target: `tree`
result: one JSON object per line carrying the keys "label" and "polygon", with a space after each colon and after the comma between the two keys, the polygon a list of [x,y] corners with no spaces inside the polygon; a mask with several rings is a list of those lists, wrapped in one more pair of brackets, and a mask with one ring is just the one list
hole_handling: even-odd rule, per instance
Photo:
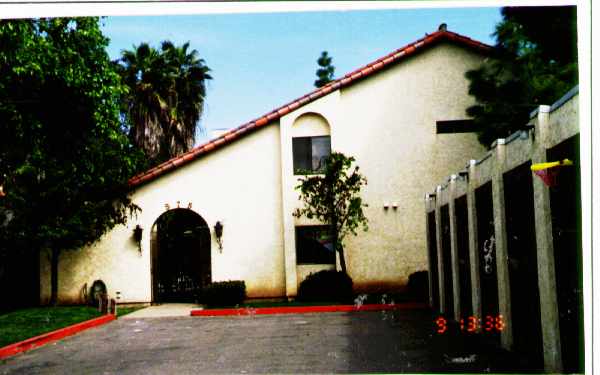
{"label": "tree", "polygon": [[[166,40],[161,47],[166,58],[167,64],[175,70],[175,88],[174,92],[177,98],[175,102],[176,110],[170,129],[168,144],[173,156],[186,152],[193,147],[198,124],[203,112],[206,93],[206,82],[213,78],[207,73],[211,70],[205,65],[205,61],[199,58],[197,50],[188,51],[190,43],[188,42],[179,47]],[[200,131],[204,130],[200,126]]]}
{"label": "tree", "polygon": [[166,157],[161,152],[165,153],[166,126],[163,125],[169,122],[169,109],[168,102],[174,74],[158,51],[146,43],[142,43],[131,51],[122,51],[121,64],[116,64],[124,84],[128,87],[123,96],[123,110],[129,129],[129,135],[133,143],[143,150],[147,158],[154,164]]}
{"label": "tree", "polygon": [[476,104],[467,109],[467,114],[472,117],[479,131],[479,141],[488,148],[495,139],[506,137],[528,122],[530,112],[541,104],[549,104],[558,99],[577,83],[577,46],[576,7],[508,7],[502,9],[503,20],[496,26],[495,34],[496,44],[494,58],[489,60],[478,69],[467,72],[466,77],[470,80],[469,93],[476,98]]}
{"label": "tree", "polygon": [[296,188],[300,193],[299,199],[304,201],[304,207],[296,209],[293,214],[296,217],[305,216],[310,219],[316,219],[329,225],[331,229],[332,242],[335,250],[339,253],[341,269],[346,274],[346,265],[343,246],[343,240],[349,233],[356,235],[357,228],[361,227],[364,231],[368,230],[368,224],[362,208],[367,206],[360,196],[361,187],[367,184],[366,178],[359,173],[359,167],[355,166],[351,173],[348,172],[355,161],[354,157],[347,157],[341,153],[334,152],[326,159],[324,173],[323,175],[317,175],[303,178]]}
{"label": "tree", "polygon": [[152,164],[157,164],[190,150],[193,146],[199,121],[203,111],[206,93],[206,81],[212,78],[208,73],[210,69],[206,66],[204,60],[200,59],[196,50],[189,51],[189,42],[179,47],[168,41],[163,41],[160,51],[143,42],[132,50],[124,50],[118,65],[125,84],[130,88],[123,100],[123,110],[130,127],[130,135],[134,143],[143,149]]}
{"label": "tree", "polygon": [[0,155],[0,173],[3,177],[4,196],[0,201],[0,212],[8,213],[0,230],[0,251],[14,251],[32,249],[49,252],[51,267],[51,304],[57,304],[59,259],[62,251],[77,249],[93,243],[114,226],[124,223],[137,208],[129,199],[127,181],[135,172],[142,156],[130,143],[120,121],[120,98],[126,89],[120,82],[120,78],[105,49],[109,40],[101,34],[97,18],[57,18],[30,20],[0,20]]}
{"label": "tree", "polygon": [[333,59],[329,56],[327,51],[323,51],[317,61],[319,67],[316,72],[318,79],[314,83],[315,87],[319,88],[324,86],[334,80],[334,72],[335,68],[331,64]]}

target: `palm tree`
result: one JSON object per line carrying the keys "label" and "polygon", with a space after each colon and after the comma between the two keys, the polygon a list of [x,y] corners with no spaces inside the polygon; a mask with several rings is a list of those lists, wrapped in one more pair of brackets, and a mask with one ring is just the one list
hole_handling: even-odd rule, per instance
{"label": "palm tree", "polygon": [[206,91],[205,81],[212,78],[208,74],[209,68],[204,65],[204,60],[198,58],[198,53],[195,49],[188,53],[189,43],[178,47],[167,41],[163,43],[160,51],[151,47],[146,43],[142,43],[130,51],[124,50],[118,64],[121,75],[129,90],[124,96],[123,111],[130,127],[130,136],[133,142],[144,150],[151,164],[157,164],[187,151],[193,146],[197,127],[203,109]]}
{"label": "palm tree", "polygon": [[160,144],[164,134],[162,124],[166,118],[168,89],[171,85],[170,78],[163,60],[158,51],[151,47],[147,43],[143,43],[131,50],[123,50],[119,65],[122,78],[128,89],[123,101],[123,110],[130,123],[130,136],[133,142],[145,151],[146,155],[149,159],[156,159],[160,152]]}
{"label": "palm tree", "polygon": [[171,119],[171,124],[168,139],[169,148],[176,154],[184,153],[193,146],[199,121],[203,112],[206,93],[206,81],[213,78],[207,73],[211,70],[205,65],[205,61],[198,57],[198,53],[195,49],[188,52],[190,43],[188,42],[179,47],[168,41],[163,41],[161,48],[168,65],[175,71],[175,83],[176,103],[175,112]]}

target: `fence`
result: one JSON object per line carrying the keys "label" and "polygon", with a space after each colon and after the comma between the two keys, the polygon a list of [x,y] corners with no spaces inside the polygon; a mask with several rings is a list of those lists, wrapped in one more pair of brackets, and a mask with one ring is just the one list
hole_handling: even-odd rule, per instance
{"label": "fence", "polygon": [[[430,305],[449,319],[474,322],[476,329],[505,348],[525,355],[547,371],[583,372],[583,340],[581,212],[579,153],[578,87],[577,86],[552,106],[541,106],[532,113],[530,122],[520,130],[505,139],[498,139],[480,160],[470,160],[464,170],[450,176],[447,181],[425,197],[430,278]],[[540,172],[546,181],[532,173],[530,165],[566,159],[573,161],[573,166],[558,167]],[[497,327],[500,321],[502,329],[490,329],[489,321]]]}

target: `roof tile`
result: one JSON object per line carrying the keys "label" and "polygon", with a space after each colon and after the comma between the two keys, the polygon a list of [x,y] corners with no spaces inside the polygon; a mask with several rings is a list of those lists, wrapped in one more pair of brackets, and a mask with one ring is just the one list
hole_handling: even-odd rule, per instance
{"label": "roof tile", "polygon": [[183,156],[183,160],[186,162],[190,161],[194,159],[195,154],[190,153],[190,154],[185,155]]}
{"label": "roof tile", "polygon": [[183,155],[181,158],[173,159],[172,164],[175,167],[179,166],[180,164],[184,163],[185,159],[187,155]]}
{"label": "roof tile", "polygon": [[306,99],[310,101],[320,98],[322,96],[320,92],[321,91],[316,91],[309,95],[310,96]]}
{"label": "roof tile", "polygon": [[309,102],[310,100],[311,99],[307,96],[300,98],[300,100],[298,102],[299,105],[301,106]]}
{"label": "roof tile", "polygon": [[268,123],[268,119],[267,121],[266,117],[262,117],[256,121],[256,125],[259,126],[266,125]]}
{"label": "roof tile", "polygon": [[378,62],[372,66],[374,70],[378,70],[384,66],[384,63],[382,62]]}
{"label": "roof tile", "polygon": [[240,136],[241,135],[247,131],[247,128],[243,127],[245,128],[238,128],[235,133],[236,136]]}

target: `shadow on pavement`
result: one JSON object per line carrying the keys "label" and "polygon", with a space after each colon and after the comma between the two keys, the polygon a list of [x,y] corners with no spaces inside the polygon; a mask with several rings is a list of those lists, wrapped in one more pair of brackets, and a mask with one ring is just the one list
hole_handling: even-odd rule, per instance
{"label": "shadow on pavement", "polygon": [[[361,324],[353,324],[351,330],[351,342],[353,355],[350,359],[348,372],[419,373],[509,373],[522,373],[543,372],[542,368],[534,368],[526,357],[504,350],[483,334],[463,334],[458,326],[451,327],[443,334],[437,333],[434,322],[437,317],[429,310],[420,310],[402,310],[390,312],[380,312],[378,316],[373,314],[371,318],[362,320]],[[373,338],[373,332],[377,332],[377,336]],[[382,324],[388,327],[382,328]]]}

